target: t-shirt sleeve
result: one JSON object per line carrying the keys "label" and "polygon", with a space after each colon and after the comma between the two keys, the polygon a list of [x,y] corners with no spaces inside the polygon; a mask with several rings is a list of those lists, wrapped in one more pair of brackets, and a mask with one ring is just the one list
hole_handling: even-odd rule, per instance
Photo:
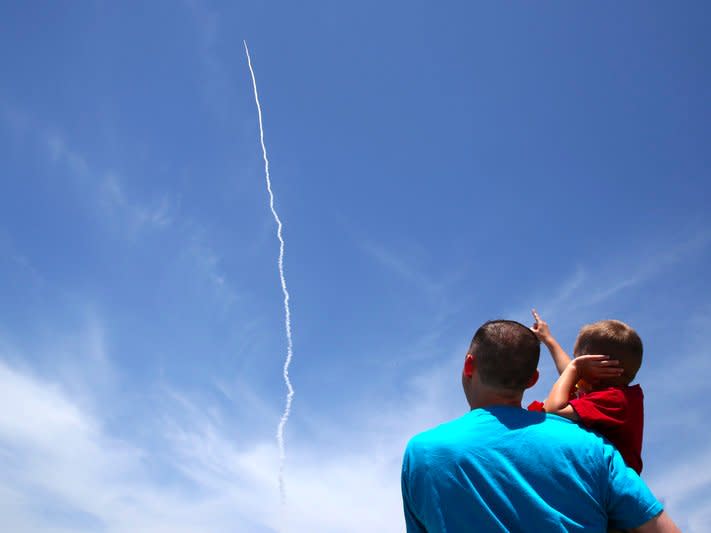
{"label": "t-shirt sleeve", "polygon": [[407,533],[427,533],[426,528],[416,516],[413,504],[410,483],[410,468],[409,445],[404,457],[401,478],[401,487],[406,528]]}
{"label": "t-shirt sleeve", "polygon": [[579,398],[571,400],[570,404],[573,408],[580,418],[582,424],[591,428],[606,428],[619,427],[625,423],[627,416],[627,402],[623,392],[618,389],[608,389],[589,393]]}
{"label": "t-shirt sleeve", "polygon": [[608,521],[611,528],[629,529],[639,527],[663,511],[663,506],[655,497],[634,470],[626,466],[622,457],[612,446],[606,446],[609,457],[609,479],[607,505]]}

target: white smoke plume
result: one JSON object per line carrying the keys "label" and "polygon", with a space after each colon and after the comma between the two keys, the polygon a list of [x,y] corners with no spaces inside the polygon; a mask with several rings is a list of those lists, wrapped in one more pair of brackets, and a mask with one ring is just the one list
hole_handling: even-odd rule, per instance
{"label": "white smoke plume", "polygon": [[283,225],[275,208],[274,195],[272,191],[268,157],[264,139],[263,121],[256,80],[247,44],[245,39],[244,46],[252,81],[256,106],[257,107],[261,146],[264,160],[266,183],[270,201],[270,208],[277,225],[277,237],[280,244],[278,262],[278,268],[282,291],[284,297],[285,327],[287,343],[287,353],[283,368],[283,376],[287,389],[285,408],[278,424],[277,435],[280,462],[279,467],[279,488],[283,508],[286,502],[286,494],[284,480],[284,466],[286,457],[284,439],[284,430],[290,414],[294,391],[289,376],[289,368],[293,354],[293,347],[291,327],[291,316],[289,303],[290,297],[287,288],[284,270],[284,251],[285,245],[282,233]]}

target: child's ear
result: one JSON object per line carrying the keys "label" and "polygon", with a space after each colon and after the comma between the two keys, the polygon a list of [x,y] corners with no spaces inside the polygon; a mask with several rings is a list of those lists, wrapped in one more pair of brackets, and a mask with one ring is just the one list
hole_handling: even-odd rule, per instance
{"label": "child's ear", "polygon": [[539,378],[539,371],[536,369],[534,373],[531,377],[527,383],[525,388],[527,389],[532,387],[535,385]]}
{"label": "child's ear", "polygon": [[468,378],[472,377],[476,363],[475,358],[473,354],[467,354],[465,358],[464,366],[463,371],[463,375]]}

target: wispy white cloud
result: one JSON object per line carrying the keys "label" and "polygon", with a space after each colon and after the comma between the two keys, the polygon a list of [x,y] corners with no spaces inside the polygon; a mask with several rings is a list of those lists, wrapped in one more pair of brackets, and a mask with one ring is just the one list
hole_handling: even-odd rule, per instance
{"label": "wispy white cloud", "polygon": [[[125,179],[116,171],[105,169],[97,169],[87,156],[71,144],[65,135],[61,134],[57,128],[50,128],[29,114],[0,101],[0,118],[17,135],[22,134],[27,141],[35,145],[50,163],[67,173],[70,183],[82,202],[86,203],[94,214],[113,234],[131,242],[147,232],[174,229],[185,243],[182,253],[191,261],[196,272],[210,283],[219,299],[227,306],[235,300],[237,292],[231,285],[225,272],[221,267],[221,257],[210,243],[206,230],[194,220],[188,220],[181,216],[179,202],[173,193],[164,193],[148,199],[140,198],[130,192]],[[22,261],[27,268],[31,267],[29,261],[16,250],[12,253],[16,261]]]}
{"label": "wispy white cloud", "polygon": [[198,43],[202,59],[209,76],[221,75],[222,66],[215,56],[215,47],[218,39],[219,23],[219,18],[217,12],[209,7],[207,3],[202,0],[185,0],[184,4],[187,6],[191,13],[197,29]]}
{"label": "wispy white cloud", "polygon": [[[439,347],[449,320],[463,309],[466,300],[452,296],[452,289],[463,276],[463,272],[449,270],[436,275],[429,274],[423,266],[426,251],[415,245],[405,246],[401,248],[389,247],[373,240],[356,237],[355,242],[359,249],[377,265],[386,271],[394,274],[403,285],[412,289],[412,293],[422,302],[422,310],[426,310],[426,327],[419,329],[409,344],[409,351],[411,355],[411,361],[421,358],[428,358],[441,351]],[[351,228],[350,233],[355,233]]]}
{"label": "wispy white cloud", "polygon": [[44,154],[48,161],[65,171],[69,178],[68,182],[89,204],[98,218],[112,224],[112,228],[132,238],[139,230],[148,228],[161,229],[171,224],[175,201],[167,195],[148,202],[132,198],[127,194],[124,182],[118,174],[110,170],[97,169],[82,152],[75,147],[55,128],[50,127],[28,113],[3,101],[0,101],[0,119],[16,138],[32,143]]}
{"label": "wispy white cloud", "polygon": [[53,162],[64,163],[68,166],[71,172],[83,178],[89,174],[89,167],[84,157],[68,147],[62,137],[56,133],[46,134],[45,140],[50,157]]}
{"label": "wispy white cloud", "polygon": [[708,530],[708,523],[707,519],[711,517],[708,502],[711,495],[711,445],[702,443],[693,455],[693,460],[687,454],[668,465],[650,479],[650,485],[655,494],[662,499],[667,510],[684,531],[701,533]]}
{"label": "wispy white cloud", "polygon": [[361,240],[358,244],[361,249],[383,267],[391,271],[404,280],[412,285],[418,290],[424,291],[429,295],[437,295],[444,289],[445,285],[442,281],[437,281],[433,279],[416,266],[419,261],[412,253],[396,252],[392,249],[371,240]]}
{"label": "wispy white cloud", "polygon": [[213,293],[227,306],[235,300],[236,291],[230,284],[224,271],[220,266],[221,260],[220,256],[209,243],[205,229],[194,221],[181,219],[178,209],[178,202],[169,194],[164,194],[153,200],[147,201],[140,201],[130,196],[120,175],[112,171],[94,172],[82,154],[70,148],[65,139],[55,133],[45,139],[51,158],[55,163],[66,165],[97,214],[109,223],[113,229],[131,240],[135,238],[144,230],[163,230],[173,227],[178,231],[185,242],[184,251],[190,259],[199,275],[208,280],[214,289]]}
{"label": "wispy white cloud", "polygon": [[39,285],[44,283],[44,278],[25,255],[19,251],[14,241],[7,232],[0,228],[0,263],[7,262],[11,264],[16,268],[25,274],[25,282],[34,286]]}
{"label": "wispy white cloud", "polygon": [[181,225],[181,233],[185,243],[183,250],[183,255],[193,266],[199,276],[208,282],[212,288],[211,293],[225,307],[229,307],[237,300],[239,293],[230,281],[226,272],[222,265],[222,258],[211,243],[204,228],[198,224],[191,221],[184,221]]}
{"label": "wispy white cloud", "polygon": [[[164,385],[155,387],[149,420],[136,419],[135,423],[150,425],[149,441],[142,430],[113,434],[110,407],[121,388],[116,382],[121,376],[112,372],[107,333],[99,316],[92,316],[80,333],[51,332],[52,342],[32,346],[0,344],[0,403],[13,408],[0,410],[0,492],[5,526],[12,530],[36,532],[62,531],[153,532],[224,531],[273,532],[279,529],[277,470],[278,449],[273,441],[273,423],[251,423],[249,416],[235,416],[205,396],[193,397]],[[286,466],[291,496],[286,516],[289,532],[403,531],[398,476],[402,451],[409,436],[447,417],[451,379],[449,365],[407,382],[405,395],[395,397],[386,405],[371,405],[357,412],[346,426],[338,426],[334,440],[332,420],[320,420],[315,439],[295,440]],[[219,385],[236,409],[272,421],[278,418],[278,407],[252,391],[247,380]],[[96,373],[85,368],[108,366],[108,377],[98,385]],[[29,365],[28,361],[54,361],[58,364]],[[455,410],[463,412],[464,402],[459,401]],[[103,395],[103,389],[111,390],[110,398]]]}
{"label": "wispy white cloud", "polygon": [[40,133],[51,161],[58,165],[64,165],[76,187],[84,194],[99,217],[111,222],[113,228],[129,237],[134,237],[139,230],[148,228],[163,229],[171,224],[175,202],[165,195],[152,202],[141,201],[129,197],[124,182],[117,173],[109,170],[97,171],[89,163],[84,155],[70,146],[64,137],[55,131],[51,133]]}
{"label": "wispy white cloud", "polygon": [[[651,243],[629,250],[625,253],[606,257],[604,261],[596,261],[595,265],[587,264],[578,264],[571,275],[556,287],[547,288],[545,293],[540,293],[540,287],[536,289],[539,293],[530,295],[531,305],[536,307],[543,316],[552,320],[564,320],[568,322],[576,320],[582,312],[595,306],[621,296],[624,292],[654,279],[674,266],[689,259],[695,254],[707,248],[711,242],[711,231],[701,230],[690,235],[685,234],[680,238],[671,235],[664,238],[659,236]],[[508,316],[530,317],[530,306],[512,309]]]}
{"label": "wispy white cloud", "polygon": [[219,56],[218,46],[220,38],[220,17],[218,11],[207,2],[203,0],[185,0],[185,4],[195,24],[197,52],[202,69],[202,76],[200,77],[203,87],[205,104],[217,118],[224,118],[227,110],[231,109],[234,105],[234,91],[231,90],[228,73],[224,63]]}
{"label": "wispy white cloud", "polygon": [[[162,433],[161,450],[153,450],[141,444],[111,437],[99,413],[85,410],[59,382],[44,379],[0,361],[0,402],[17,408],[0,410],[0,491],[4,496],[4,526],[17,531],[184,531],[234,531],[236,524],[241,532],[275,531],[278,527],[276,471],[277,450],[270,435],[240,445],[239,432],[230,429],[204,405],[193,405],[186,399],[156,430]],[[324,450],[312,445],[306,450],[294,449],[289,466],[289,484],[294,488],[287,517],[290,532],[328,531],[339,532],[402,530],[398,482],[400,448],[394,453],[373,453],[373,449]],[[150,464],[158,458],[173,469],[172,482],[152,476]],[[61,517],[41,510],[60,508],[65,511]]]}
{"label": "wispy white cloud", "polygon": [[[57,519],[37,511],[58,505],[71,511],[66,518],[65,529],[75,531],[196,531],[200,530],[231,531],[236,523],[251,520],[243,514],[259,503],[259,499],[267,500],[260,470],[269,465],[270,451],[239,451],[225,439],[216,436],[209,426],[187,429],[169,434],[170,448],[163,450],[182,472],[190,475],[192,483],[170,485],[151,478],[147,464],[154,459],[150,452],[138,445],[112,438],[105,430],[100,417],[81,408],[60,384],[49,382],[0,363],[0,398],[4,405],[15,405],[17,409],[5,409],[0,412],[0,441],[3,451],[1,491],[14,495],[10,509],[14,523],[3,522],[13,531],[54,531]],[[268,508],[262,504],[256,510]]]}

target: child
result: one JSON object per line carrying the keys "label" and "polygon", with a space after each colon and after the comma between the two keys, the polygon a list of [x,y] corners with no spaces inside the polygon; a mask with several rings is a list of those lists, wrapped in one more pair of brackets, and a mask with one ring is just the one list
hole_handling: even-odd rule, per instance
{"label": "child", "polygon": [[639,385],[630,386],[642,362],[643,345],[639,335],[625,323],[615,320],[605,320],[584,326],[579,333],[574,346],[574,360],[570,358],[552,335],[546,322],[533,310],[535,322],[531,329],[550,352],[560,375],[544,403],[534,402],[529,406],[529,410],[541,410],[571,419],[590,429],[598,432],[615,445],[627,464],[639,474],[642,469],[641,453],[643,426],[643,393]]}

